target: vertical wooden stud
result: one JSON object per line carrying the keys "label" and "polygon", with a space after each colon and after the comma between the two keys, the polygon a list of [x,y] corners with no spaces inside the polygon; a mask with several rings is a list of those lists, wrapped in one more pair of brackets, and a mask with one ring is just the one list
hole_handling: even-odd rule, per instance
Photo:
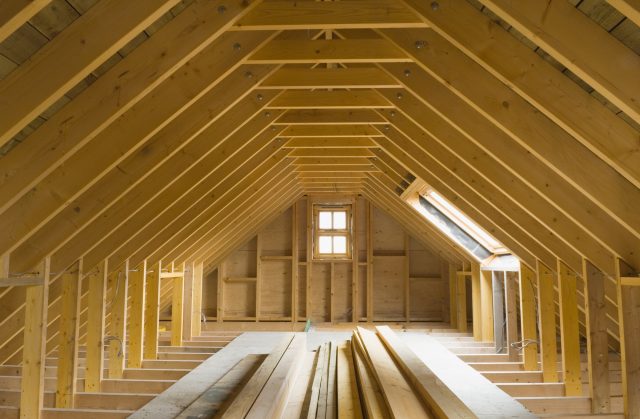
{"label": "vertical wooden stud", "polygon": [[358,231],[358,225],[360,221],[358,215],[358,199],[356,195],[352,205],[352,235],[351,237],[352,249],[352,312],[351,321],[356,324],[359,320],[359,303],[358,305],[359,297],[359,254]]}
{"label": "vertical wooden stud", "polygon": [[182,346],[183,342],[183,321],[184,289],[184,276],[180,275],[170,279],[173,281],[172,309],[171,307],[171,346]]}
{"label": "vertical wooden stud", "polygon": [[184,266],[183,273],[184,271],[184,296],[183,311],[182,334],[182,341],[192,341],[193,307],[194,294],[193,285],[194,264],[192,261],[183,264]]}
{"label": "vertical wooden stud", "polygon": [[520,301],[521,335],[524,342],[523,355],[524,369],[528,371],[538,370],[538,349],[536,323],[535,272],[526,265],[521,263],[520,268],[520,277],[519,281]]}
{"label": "vertical wooden stud", "polygon": [[581,396],[582,392],[580,358],[580,345],[578,324],[577,290],[576,288],[577,278],[575,273],[565,264],[559,259],[557,264],[558,278],[558,283],[560,307],[560,324],[563,374],[563,378],[565,386],[565,394],[568,396]]}
{"label": "vertical wooden stud", "polygon": [[473,335],[475,340],[479,341],[483,340],[482,327],[483,329],[482,315],[481,280],[480,264],[473,262],[471,264],[472,297],[473,325]]}
{"label": "vertical wooden stud", "polygon": [[335,311],[334,306],[334,293],[336,288],[335,285],[335,266],[334,262],[330,262],[330,302],[329,306],[330,322],[333,323],[335,322],[335,318],[334,315]]}
{"label": "vertical wooden stud", "polygon": [[109,288],[111,290],[110,309],[111,314],[109,332],[109,344],[108,351],[109,355],[108,368],[108,377],[112,379],[122,379],[124,371],[126,347],[125,343],[126,337],[125,333],[127,320],[126,314],[128,283],[128,274],[129,268],[127,260],[122,268],[112,273],[108,276]]}
{"label": "vertical wooden stud", "polygon": [[605,288],[606,276],[587,260],[583,258],[583,271],[585,303],[587,348],[588,360],[587,365],[589,377],[589,386],[592,405],[592,413],[610,413],[609,356]]}
{"label": "vertical wooden stud", "polygon": [[226,277],[226,262],[222,261],[218,267],[217,288],[217,322],[222,324],[224,313],[224,284]]}
{"label": "vertical wooden stud", "polygon": [[410,322],[410,280],[409,249],[410,243],[409,245],[410,236],[404,231],[404,250],[403,267],[403,271],[404,307],[404,316],[406,322]]}
{"label": "vertical wooden stud", "polygon": [[159,316],[160,283],[161,277],[162,262],[158,261],[147,273],[145,296],[144,331],[143,359],[157,360],[158,342]]}
{"label": "vertical wooden stud", "polygon": [[263,241],[260,233],[258,233],[256,237],[257,242],[256,261],[256,291],[255,308],[255,321],[258,322],[261,315],[261,301],[262,279],[262,253]]}
{"label": "vertical wooden stud", "polygon": [[504,275],[506,326],[506,338],[509,360],[516,363],[519,359],[519,351],[511,345],[518,341],[517,312],[516,274],[512,272],[505,272]]}
{"label": "vertical wooden stud", "polygon": [[494,318],[493,295],[493,271],[481,271],[480,282],[481,303],[482,335],[482,341],[494,341],[495,338],[494,333]]}
{"label": "vertical wooden stud", "polygon": [[291,233],[292,247],[291,274],[291,320],[294,324],[298,319],[298,291],[299,283],[298,278],[299,274],[298,261],[299,257],[298,234],[298,204],[296,201],[292,207],[291,211],[292,211],[291,223],[292,227]]}
{"label": "vertical wooden stud", "polygon": [[202,292],[204,267],[203,262],[193,263],[193,284],[192,286],[193,294],[191,332],[191,336],[200,336],[201,332],[202,324],[201,320],[202,316]]}
{"label": "vertical wooden stud", "polygon": [[466,289],[467,279],[465,275],[457,275],[455,265],[450,265],[449,268],[456,276],[456,288],[457,310],[457,329],[461,332],[468,332],[467,315],[467,291]]}
{"label": "vertical wooden stud", "polygon": [[616,265],[616,276],[618,303],[618,311],[620,331],[621,362],[622,372],[622,387],[625,418],[636,419],[640,418],[640,355],[640,320],[640,286],[622,285],[621,277],[627,277],[638,276],[638,273],[634,271],[621,260]]}
{"label": "vertical wooden stud", "polygon": [[539,312],[540,347],[543,378],[544,382],[558,382],[557,365],[557,352],[556,329],[555,313],[554,290],[554,273],[545,265],[537,260],[537,283]]}
{"label": "vertical wooden stud", "polygon": [[366,304],[367,322],[373,322],[374,315],[373,304],[373,283],[374,279],[373,274],[374,273],[373,268],[374,259],[373,254],[373,207],[369,201],[367,201],[366,233],[367,243],[367,268],[366,272],[367,274]]}
{"label": "vertical wooden stud", "polygon": [[107,277],[107,263],[105,260],[98,268],[90,273],[88,277],[89,288],[88,307],[92,308],[88,311],[87,326],[86,349],[85,392],[99,392],[101,388],[101,383],[103,378],[104,360],[104,340],[105,318],[105,308]]}
{"label": "vertical wooden stud", "polygon": [[312,287],[313,252],[313,203],[311,198],[307,197],[306,208],[307,208],[306,221],[306,241],[307,245],[306,260],[306,317],[309,322],[312,316],[312,302],[313,298]]}
{"label": "vertical wooden stud", "polygon": [[447,272],[447,276],[449,285],[449,323],[452,328],[458,328],[458,321],[457,317],[458,313],[458,290],[457,292],[458,282],[457,273],[454,265],[443,262],[442,267],[443,272]]}
{"label": "vertical wooden stud", "polygon": [[[20,404],[20,419],[40,419],[42,410],[44,394],[45,352],[46,344],[46,333],[50,269],[50,259],[46,258],[39,269],[44,281],[42,285],[28,286],[26,290],[25,320]],[[7,267],[3,268],[8,271]],[[6,265],[6,258],[4,264]]]}
{"label": "vertical wooden stud", "polygon": [[146,260],[131,272],[129,278],[131,282],[131,298],[128,322],[127,323],[128,328],[127,351],[127,368],[142,368],[144,333],[144,315],[145,299],[146,277]]}
{"label": "vertical wooden stud", "polygon": [[79,296],[80,284],[80,273],[82,269],[82,261],[80,260],[61,276],[62,286],[62,307],[60,315],[60,325],[58,353],[58,359],[55,407],[60,408],[73,408],[76,389],[78,348],[78,321],[80,310],[80,300]]}

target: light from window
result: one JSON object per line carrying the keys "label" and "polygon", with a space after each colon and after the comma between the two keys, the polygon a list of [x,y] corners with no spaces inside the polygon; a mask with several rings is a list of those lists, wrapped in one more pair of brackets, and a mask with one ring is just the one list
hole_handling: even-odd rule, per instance
{"label": "light from window", "polygon": [[351,258],[350,243],[351,234],[350,227],[351,205],[339,205],[335,206],[323,205],[316,205],[314,209],[315,224],[314,222],[314,234],[315,238],[314,245],[314,257],[319,258],[338,259]]}

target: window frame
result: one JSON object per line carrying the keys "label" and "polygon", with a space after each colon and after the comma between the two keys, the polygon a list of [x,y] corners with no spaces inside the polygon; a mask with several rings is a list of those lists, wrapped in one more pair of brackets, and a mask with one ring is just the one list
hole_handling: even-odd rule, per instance
{"label": "window frame", "polygon": [[[353,217],[351,204],[319,204],[313,204],[313,227],[312,231],[313,237],[313,260],[352,260],[352,235]],[[319,216],[320,212],[346,212],[346,229],[320,229]],[[332,236],[330,237],[340,236],[346,238],[346,253],[319,253],[319,242],[320,236]]]}

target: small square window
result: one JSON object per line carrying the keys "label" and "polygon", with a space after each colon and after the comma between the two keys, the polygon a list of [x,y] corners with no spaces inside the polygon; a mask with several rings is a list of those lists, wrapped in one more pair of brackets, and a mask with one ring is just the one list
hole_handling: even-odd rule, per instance
{"label": "small square window", "polygon": [[313,230],[314,240],[314,258],[323,259],[349,259],[351,256],[351,219],[351,205],[316,205],[314,208],[314,226]]}

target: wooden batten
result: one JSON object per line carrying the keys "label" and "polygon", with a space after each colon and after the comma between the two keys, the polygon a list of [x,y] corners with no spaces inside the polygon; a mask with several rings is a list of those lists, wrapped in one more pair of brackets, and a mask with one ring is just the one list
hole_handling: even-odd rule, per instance
{"label": "wooden batten", "polygon": [[127,345],[127,368],[142,368],[144,334],[144,306],[145,308],[146,270],[146,259],[129,273],[129,280],[131,284],[131,306],[127,323],[127,332],[128,336]]}
{"label": "wooden batten", "polygon": [[[479,341],[483,340],[483,328],[485,325],[483,321],[482,299],[481,288],[481,277],[480,264],[473,262],[471,265],[471,274],[472,296],[473,327],[473,335],[475,340]],[[491,328],[493,328],[493,322],[491,322]]]}
{"label": "wooden batten", "polygon": [[108,278],[108,287],[110,291],[109,306],[110,318],[110,322],[108,330],[108,336],[104,339],[109,343],[108,350],[109,357],[108,368],[108,378],[113,379],[122,379],[124,371],[127,347],[126,342],[127,312],[127,307],[129,283],[129,266],[127,261],[123,266],[110,274]]}
{"label": "wooden batten", "polygon": [[577,396],[582,395],[582,389],[580,359],[580,345],[578,325],[578,312],[576,283],[577,279],[577,275],[566,266],[560,259],[557,266],[558,270],[558,283],[560,306],[560,327],[563,373],[563,379],[565,386],[565,392],[567,396]]}
{"label": "wooden batten", "polygon": [[159,314],[161,274],[162,263],[159,261],[152,266],[147,272],[145,291],[144,324],[144,334],[143,359],[157,359],[158,349]]}
{"label": "wooden batten", "polygon": [[100,392],[101,386],[104,375],[104,349],[105,327],[105,316],[107,277],[107,272],[108,266],[106,261],[87,274],[87,278],[89,289],[88,306],[92,308],[88,312],[87,322],[85,384],[84,392]]}
{"label": "wooden batten", "polygon": [[557,345],[554,295],[554,273],[546,266],[538,261],[536,266],[537,276],[538,321],[538,327],[540,331],[540,359],[543,375],[544,382],[558,382],[557,365]]}
{"label": "wooden batten", "polygon": [[538,353],[539,343],[537,335],[536,320],[536,274],[530,267],[525,264],[521,263],[520,268],[519,288],[521,329],[523,360],[525,370],[530,371],[538,370]]}

